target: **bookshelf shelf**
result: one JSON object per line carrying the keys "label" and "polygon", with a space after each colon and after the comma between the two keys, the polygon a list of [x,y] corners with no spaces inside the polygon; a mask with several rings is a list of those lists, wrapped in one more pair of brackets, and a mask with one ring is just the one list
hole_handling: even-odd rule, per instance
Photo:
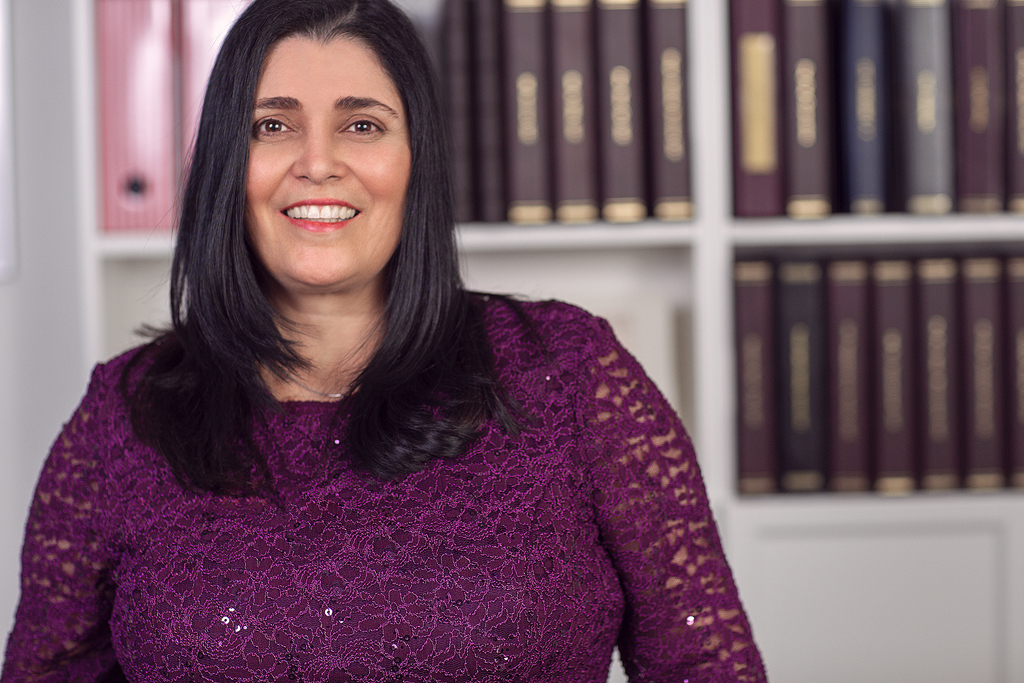
{"label": "bookshelf shelf", "polygon": [[573,226],[550,224],[535,226],[516,226],[505,224],[492,224],[474,223],[461,226],[458,235],[460,249],[466,253],[536,251],[580,249],[652,248],[690,246],[694,240],[695,230],[690,224],[647,222],[633,224],[592,224]]}
{"label": "bookshelf shelf", "polygon": [[97,247],[100,254],[105,260],[117,260],[150,259],[169,258],[173,251],[175,237],[174,233],[163,230],[144,233],[104,234],[97,239]]}
{"label": "bookshelf shelf", "polygon": [[1024,241],[1024,217],[1010,214],[984,215],[957,214],[931,217],[899,214],[886,214],[878,217],[834,216],[826,219],[810,221],[796,221],[784,218],[762,219],[737,219],[729,230],[732,241],[737,247],[827,245],[960,244],[969,243],[1007,243]]}

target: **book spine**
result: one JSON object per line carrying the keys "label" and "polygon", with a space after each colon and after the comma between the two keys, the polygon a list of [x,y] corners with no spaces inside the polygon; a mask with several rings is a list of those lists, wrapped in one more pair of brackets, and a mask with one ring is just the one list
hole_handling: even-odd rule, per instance
{"label": "book spine", "polygon": [[922,214],[943,214],[952,210],[954,195],[954,144],[950,10],[947,0],[902,0],[897,41],[900,51],[898,67],[900,77],[899,104],[900,133],[904,145],[902,162],[904,206],[908,212]]}
{"label": "book spine", "polygon": [[734,267],[738,385],[738,457],[739,492],[745,494],[771,493],[777,489],[778,463],[775,416],[775,384],[773,266],[768,261],[740,261]]}
{"label": "book spine", "polygon": [[832,46],[828,7],[826,0],[783,0],[783,56],[786,163],[786,212],[793,218],[818,218],[831,214],[834,202],[834,143]]}
{"label": "book spine", "polygon": [[910,261],[900,260],[877,261],[873,266],[874,333],[875,401],[875,488],[883,493],[896,494],[907,493],[916,487],[915,457],[916,447],[914,424],[915,417],[913,384],[914,372],[912,324],[913,325],[912,267]]}
{"label": "book spine", "polygon": [[1005,486],[1004,451],[1004,409],[1002,347],[1002,330],[1003,322],[1001,294],[1002,265],[1000,260],[993,258],[969,258],[962,261],[964,365],[964,392],[966,401],[965,438],[965,485],[974,489],[993,489]]}
{"label": "book spine", "polygon": [[828,265],[827,293],[830,427],[829,434],[829,485],[833,491],[859,491],[870,489],[870,396],[868,384],[869,345],[868,266],[865,261],[834,261]]}
{"label": "book spine", "polygon": [[779,378],[779,455],[781,488],[787,491],[815,491],[825,488],[828,439],[826,427],[827,413],[826,376],[827,370],[826,347],[825,289],[821,266],[816,261],[782,262],[778,270],[778,335],[777,339]]}
{"label": "book spine", "polygon": [[600,132],[598,137],[601,163],[602,218],[611,222],[638,222],[648,217],[645,151],[643,72],[642,63],[641,8],[639,0],[597,0],[597,25],[599,101],[598,111]]}
{"label": "book spine", "polygon": [[1007,154],[1007,209],[1017,213],[1024,213],[1024,0],[1008,0],[1006,8],[1007,88],[1007,131],[1008,135]]}
{"label": "book spine", "polygon": [[505,80],[505,124],[508,221],[519,224],[540,224],[552,221],[549,106],[549,62],[547,52],[547,0],[504,0],[502,21]]}
{"label": "book spine", "polygon": [[888,57],[885,6],[873,0],[844,0],[841,23],[840,80],[841,177],[843,184],[844,207],[852,213],[865,214],[883,213],[888,207],[888,187],[890,142],[888,113],[890,61]]}
{"label": "book spine", "polygon": [[249,4],[248,0],[181,0],[179,5],[181,18],[180,45],[180,109],[181,137],[180,153],[186,167],[190,158],[196,135],[207,84],[215,60],[225,35],[242,11]]}
{"label": "book spine", "polygon": [[686,0],[648,0],[646,7],[648,91],[649,95],[650,147],[648,157],[651,164],[651,189],[653,213],[660,220],[684,220],[693,217],[693,207],[691,195],[688,128],[687,84]]}
{"label": "book spine", "polygon": [[[171,229],[174,223],[173,212],[177,174],[175,124],[172,6],[171,0],[98,0],[95,5],[99,96],[100,106],[103,222],[105,230]],[[148,59],[140,61],[135,57],[142,52]]]}
{"label": "book spine", "polygon": [[474,202],[476,219],[487,222],[502,222],[506,221],[505,157],[502,116],[504,111],[502,53],[502,0],[472,0],[471,14],[474,38],[472,43],[473,53],[472,85],[474,126]]}
{"label": "book spine", "polygon": [[553,129],[555,218],[564,223],[592,222],[599,218],[597,146],[596,90],[593,0],[553,0],[551,16],[551,37],[553,85],[555,91]]}
{"label": "book spine", "polygon": [[456,222],[469,222],[475,219],[473,191],[473,154],[472,77],[470,69],[472,61],[471,0],[445,0],[442,17],[444,41],[442,70],[446,95],[446,117],[449,123],[452,152],[453,183],[455,218]]}
{"label": "book spine", "polygon": [[957,301],[957,262],[950,258],[923,259],[917,263],[918,313],[917,317],[919,372],[921,467],[921,487],[930,490],[954,489],[960,486],[960,460],[959,359]]}
{"label": "book spine", "polygon": [[953,28],[954,32],[954,70],[957,209],[966,212],[998,212],[1004,209],[1005,181],[1005,98],[1003,85],[1005,81],[1005,31],[1002,5],[995,0],[955,0]]}
{"label": "book spine", "polygon": [[784,206],[784,180],[781,153],[781,135],[779,108],[781,93],[780,63],[781,57],[781,22],[779,0],[731,0],[731,20],[734,214],[741,217],[781,216]]}
{"label": "book spine", "polygon": [[1010,383],[1008,420],[1010,424],[1008,432],[1009,439],[1008,448],[1010,484],[1016,488],[1024,488],[1024,258],[1016,257],[1007,260],[1006,268],[1007,278],[1007,325],[1008,361],[1010,366],[1006,375]]}

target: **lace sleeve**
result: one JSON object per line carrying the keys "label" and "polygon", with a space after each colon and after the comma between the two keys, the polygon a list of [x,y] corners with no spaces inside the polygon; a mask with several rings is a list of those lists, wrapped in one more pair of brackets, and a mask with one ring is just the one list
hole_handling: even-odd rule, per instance
{"label": "lace sleeve", "polygon": [[596,357],[591,364],[591,406],[585,417],[596,450],[592,466],[595,490],[594,497],[603,541],[620,576],[626,602],[623,626],[619,638],[620,655],[632,682],[764,681],[765,672],[723,552],[690,439],[676,414],[638,364],[618,343],[603,320],[595,341]]}
{"label": "lace sleeve", "polygon": [[114,556],[98,522],[104,496],[103,472],[96,455],[103,443],[102,410],[104,392],[99,370],[95,372],[85,399],[59,435],[43,467],[30,510],[22,553],[21,596],[13,629],[8,640],[1,681],[101,681],[117,666],[110,640],[108,621],[114,591],[110,576]]}

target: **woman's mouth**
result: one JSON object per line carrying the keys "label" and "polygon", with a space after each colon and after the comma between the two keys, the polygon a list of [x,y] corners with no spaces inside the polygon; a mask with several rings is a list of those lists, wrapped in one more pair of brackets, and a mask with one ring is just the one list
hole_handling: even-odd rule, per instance
{"label": "woman's mouth", "polygon": [[284,212],[287,217],[294,219],[314,222],[331,223],[344,221],[353,218],[359,213],[355,208],[338,204],[320,205],[310,205],[304,204],[288,208]]}

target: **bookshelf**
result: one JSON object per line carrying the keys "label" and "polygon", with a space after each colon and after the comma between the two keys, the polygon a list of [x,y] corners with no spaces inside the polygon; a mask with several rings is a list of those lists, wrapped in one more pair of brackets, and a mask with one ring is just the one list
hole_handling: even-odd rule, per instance
{"label": "bookshelf", "polygon": [[[695,218],[685,223],[565,226],[462,225],[457,233],[469,287],[568,299],[608,318],[682,414],[696,442],[704,476],[736,575],[772,680],[783,683],[864,681],[1024,681],[1024,495],[1018,492],[918,494],[896,498],[870,493],[739,497],[735,490],[735,377],[731,267],[735,254],[750,249],[951,247],[971,244],[1024,246],[1024,219],[1013,215],[924,217],[893,214],[874,217],[837,216],[815,221],[735,219],[731,211],[728,1],[689,0],[689,101]],[[167,233],[107,235],[99,229],[97,188],[94,181],[80,183],[80,300],[85,322],[82,341],[87,366],[135,343],[130,331],[141,323],[166,321],[167,272],[174,238]],[[96,179],[96,113],[91,0],[72,0],[79,177]],[[412,10],[419,17],[437,17],[437,0],[421,0]]]}

